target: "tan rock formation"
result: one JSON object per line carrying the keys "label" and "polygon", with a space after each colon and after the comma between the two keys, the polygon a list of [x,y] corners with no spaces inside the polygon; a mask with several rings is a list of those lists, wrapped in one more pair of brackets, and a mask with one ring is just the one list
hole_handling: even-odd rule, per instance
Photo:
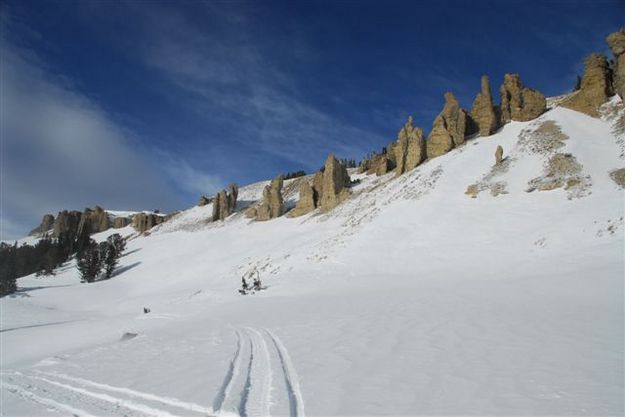
{"label": "tan rock formation", "polygon": [[72,238],[76,236],[79,224],[81,220],[82,213],[78,211],[69,211],[65,210],[58,213],[57,217],[54,223],[53,233],[53,237],[57,238],[63,233],[68,233]]}
{"label": "tan rock formation", "polygon": [[498,126],[498,120],[492,98],[488,75],[484,75],[481,79],[481,91],[474,100],[471,112],[471,117],[477,125],[480,135],[481,136],[489,136],[497,130]]}
{"label": "tan rock formation", "polygon": [[495,152],[495,158],[496,162],[495,163],[496,165],[500,165],[503,160],[503,148],[499,145],[498,145]]}
{"label": "tan rock formation", "polygon": [[541,92],[523,86],[518,74],[505,74],[503,83],[500,89],[501,99],[501,119],[502,124],[512,121],[528,121],[536,118],[546,111],[546,100],[544,96]]}
{"label": "tan rock formation", "polygon": [[318,206],[323,192],[323,171],[317,171],[313,179],[313,190],[316,207]]}
{"label": "tan rock formation", "polygon": [[303,181],[300,186],[299,193],[299,199],[294,209],[289,212],[288,215],[290,217],[297,217],[308,213],[315,210],[316,206],[315,193],[312,187],[308,181]]}
{"label": "tan rock formation", "polygon": [[167,219],[163,216],[151,213],[136,213],[132,218],[132,225],[138,232],[143,233],[151,229],[155,226],[164,222]]}
{"label": "tan rock formation", "polygon": [[198,206],[202,207],[203,206],[210,204],[212,201],[212,199],[205,196],[201,196],[199,199],[198,204]]}
{"label": "tan rock formation", "polygon": [[284,179],[283,175],[280,175],[272,180],[270,184],[266,186],[263,191],[263,200],[260,206],[258,207],[256,215],[256,220],[261,221],[266,221],[281,216],[284,211],[284,205],[282,195],[282,190]]}
{"label": "tan rock formation", "polygon": [[108,216],[108,213],[98,206],[93,209],[87,208],[82,214],[78,227],[77,235],[80,235],[85,227],[87,227],[90,234],[97,233],[107,230],[111,227],[111,223]]}
{"label": "tan rock formation", "polygon": [[322,190],[318,205],[322,211],[328,211],[335,207],[347,198],[349,194],[348,188],[350,184],[350,178],[345,167],[331,154],[328,157],[325,163],[324,168],[322,184]]}
{"label": "tan rock formation", "polygon": [[50,214],[45,214],[42,219],[42,222],[34,229],[30,231],[29,236],[40,236],[53,229],[55,220],[54,215]]}
{"label": "tan rock formation", "polygon": [[235,211],[238,194],[238,186],[235,184],[231,184],[229,187],[229,194],[224,189],[218,193],[213,200],[213,204],[212,221],[223,220]]}
{"label": "tan rock formation", "polygon": [[413,120],[411,116],[399,132],[397,141],[392,147],[394,154],[396,166],[395,171],[397,176],[413,169],[421,163],[425,159],[426,155],[425,143],[422,129],[413,126]]}
{"label": "tan rock formation", "polygon": [[428,158],[433,158],[445,154],[455,147],[464,143],[467,120],[467,114],[460,106],[458,102],[452,93],[449,92],[445,94],[445,104],[443,109],[434,121],[432,130],[429,135],[426,146]]}
{"label": "tan rock formation", "polygon": [[607,38],[607,42],[614,56],[613,87],[614,92],[618,94],[625,102],[625,28],[621,28],[620,30],[611,34]]}
{"label": "tan rock formation", "polygon": [[610,78],[610,72],[607,60],[605,56],[601,54],[593,54],[585,59],[585,69],[580,88],[576,93],[561,103],[561,106],[587,114],[593,117],[599,117],[598,108],[605,103],[612,94],[612,90]]}
{"label": "tan rock formation", "polygon": [[370,160],[366,161],[366,169],[365,171],[367,175],[375,174],[379,176],[384,175],[392,169],[393,165],[387,153],[381,153],[373,156]]}
{"label": "tan rock formation", "polygon": [[117,229],[125,227],[132,223],[132,219],[128,217],[114,217],[112,227]]}

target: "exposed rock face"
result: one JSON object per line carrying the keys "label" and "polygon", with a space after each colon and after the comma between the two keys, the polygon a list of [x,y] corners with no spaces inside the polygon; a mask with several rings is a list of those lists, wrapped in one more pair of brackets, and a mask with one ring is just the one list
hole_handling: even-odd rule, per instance
{"label": "exposed rock face", "polygon": [[224,190],[220,191],[213,200],[213,206],[212,221],[223,220],[235,211],[238,194],[238,186],[235,184],[231,184],[229,187],[229,194]]}
{"label": "exposed rock face", "polygon": [[413,117],[409,117],[407,122],[398,133],[398,140],[393,146],[394,155],[396,164],[395,171],[398,176],[408,171],[413,169],[417,166],[425,159],[426,155],[425,143],[422,129],[413,127]]}
{"label": "exposed rock face", "polygon": [[480,135],[481,136],[489,136],[497,130],[498,126],[498,121],[492,99],[491,91],[488,76],[484,75],[481,79],[481,91],[474,100],[471,112],[471,117],[477,125]]}
{"label": "exposed rock face", "polygon": [[202,196],[199,198],[198,205],[199,206],[201,207],[211,203],[212,201],[212,199],[205,196]]}
{"label": "exposed rock face", "polygon": [[53,233],[53,237],[57,238],[63,233],[67,233],[74,238],[77,234],[78,226],[81,220],[82,213],[78,211],[69,211],[65,210],[58,213],[56,220],[54,223]]}
{"label": "exposed rock face", "polygon": [[117,217],[113,219],[113,228],[122,228],[127,226],[132,223],[132,219],[127,217]]}
{"label": "exposed rock face", "polygon": [[368,170],[367,169],[367,174],[374,174],[374,173],[378,176],[384,175],[389,172],[393,168],[393,164],[386,153],[382,153],[384,154],[379,154],[373,157],[370,162],[370,166]]}
{"label": "exposed rock face", "polygon": [[607,42],[614,56],[615,66],[614,64],[613,79],[613,90],[625,101],[625,28],[621,28],[620,30],[611,34],[607,38]]}
{"label": "exposed rock face", "polygon": [[323,192],[323,171],[317,171],[313,179],[313,188],[315,203],[315,207],[317,207],[319,203],[321,196]]}
{"label": "exposed rock face", "polygon": [[238,189],[239,191],[237,184],[233,183],[231,183],[228,188],[229,192],[228,193],[228,202],[231,212],[235,210],[238,197]]}
{"label": "exposed rock face", "polygon": [[106,230],[110,228],[111,224],[108,215],[108,213],[98,206],[93,209],[87,208],[82,214],[79,224],[78,229],[78,234],[80,235],[84,227],[88,227],[89,233],[98,233]]}
{"label": "exposed rock face", "polygon": [[467,114],[460,106],[458,102],[452,93],[449,92],[445,94],[445,104],[443,109],[434,121],[432,130],[428,138],[426,147],[427,149],[427,158],[433,158],[445,154],[455,147],[464,143],[467,123]]}
{"label": "exposed rock face", "polygon": [[328,211],[340,204],[349,194],[348,188],[350,184],[350,178],[345,167],[331,154],[327,159],[324,166],[325,168],[323,173],[322,188],[321,196],[319,200],[319,206],[322,211]]}
{"label": "exposed rock face", "polygon": [[39,236],[53,229],[54,225],[55,217],[51,214],[47,214],[43,216],[42,221],[39,226],[38,226],[29,233],[30,236]]}
{"label": "exposed rock face", "polygon": [[284,211],[284,205],[282,195],[282,190],[284,178],[281,174],[279,176],[272,180],[270,184],[265,187],[263,191],[263,201],[257,210],[256,216],[256,220],[263,221],[269,220],[281,216]]}
{"label": "exposed rock face", "polygon": [[133,226],[138,232],[143,233],[149,230],[158,224],[162,223],[167,219],[163,216],[158,215],[151,213],[137,213],[132,218],[132,222]]}
{"label": "exposed rock face", "polygon": [[321,211],[329,211],[346,199],[349,195],[349,186],[351,181],[346,168],[331,153],[327,159],[322,170],[317,172],[314,177],[312,188],[306,180],[300,187],[300,198],[295,208],[289,214],[290,218],[300,216],[320,207]]}
{"label": "exposed rock face", "polygon": [[500,89],[501,99],[501,119],[502,124],[512,121],[529,121],[536,118],[546,111],[546,100],[544,95],[540,92],[523,86],[518,74],[505,74],[504,78],[504,82]]}
{"label": "exposed rock face", "polygon": [[561,103],[562,106],[587,114],[593,117],[599,117],[598,108],[605,103],[612,94],[609,66],[606,57],[601,54],[593,54],[585,59],[585,69],[580,88],[575,94]]}
{"label": "exposed rock face", "polygon": [[300,186],[299,193],[299,199],[297,203],[295,208],[289,212],[289,217],[297,217],[308,213],[312,211],[316,208],[316,204],[315,193],[312,187],[308,181],[303,181]]}
{"label": "exposed rock face", "polygon": [[496,165],[500,165],[503,160],[503,149],[499,144],[496,149],[495,154]]}

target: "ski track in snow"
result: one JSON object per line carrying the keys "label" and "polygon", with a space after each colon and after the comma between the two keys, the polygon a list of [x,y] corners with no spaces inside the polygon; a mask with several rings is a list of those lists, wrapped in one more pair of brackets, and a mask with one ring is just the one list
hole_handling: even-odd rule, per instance
{"label": "ski track in snow", "polygon": [[264,329],[273,342],[281,362],[282,370],[284,374],[285,382],[287,387],[289,400],[291,416],[301,417],[305,416],[303,399],[299,383],[299,379],[296,372],[287,349],[282,342],[277,336],[267,329]]}
{"label": "ski track in snow", "polygon": [[25,399],[45,406],[60,412],[67,412],[76,417],[94,417],[93,415],[83,410],[66,405],[49,398],[45,398],[35,394],[19,386],[7,383],[3,381],[2,386],[11,392]]}
{"label": "ski track in snow", "polygon": [[[68,413],[74,416],[82,416],[89,417],[93,414],[76,407],[75,404],[85,408],[98,408],[94,415],[154,416],[152,417],[172,417],[176,415],[164,410],[134,401],[104,393],[89,391],[85,386],[96,388],[100,390],[122,394],[131,397],[155,402],[184,410],[183,415],[189,415],[189,412],[199,413],[206,416],[214,415],[213,410],[210,408],[168,397],[163,397],[126,388],[117,387],[63,374],[38,372],[46,376],[27,375],[20,372],[14,372],[10,382],[16,383],[15,378],[26,379],[20,386],[2,381],[2,386],[11,392],[27,400],[46,406],[63,414]],[[46,394],[46,398],[31,392],[36,391]],[[60,381],[70,381],[81,386],[76,386]]]}
{"label": "ski track in snow", "polygon": [[241,335],[239,331],[235,329],[236,341],[236,350],[231,362],[227,373],[218,394],[213,402],[213,409],[218,411],[222,409],[223,405],[231,398],[231,394],[233,383],[239,376],[241,365],[241,356],[242,344]]}
{"label": "ski track in snow", "polygon": [[271,363],[268,348],[266,342],[261,333],[252,328],[246,328],[250,335],[250,339],[252,348],[252,357],[257,359],[251,361],[251,388],[247,396],[245,411],[245,416],[270,416],[269,408],[271,404]]}
{"label": "ski track in snow", "polygon": [[[236,349],[220,389],[213,402],[215,412],[220,413],[234,412],[243,417],[262,416],[269,416],[272,403],[272,391],[288,400],[290,417],[304,417],[304,405],[298,378],[286,348],[279,338],[267,329],[260,330],[248,327],[242,331],[235,329],[236,341]],[[281,360],[278,369],[282,372],[287,392],[276,391],[273,385],[270,345],[274,347],[276,356]],[[240,394],[236,399],[237,387]]]}
{"label": "ski track in snow", "polygon": [[160,396],[153,394],[141,392],[126,388],[113,386],[63,374],[53,373],[41,373],[50,377],[54,377],[81,384],[81,385],[88,386],[111,392],[126,394],[128,396],[157,402],[174,407],[189,411],[201,413],[209,415],[213,413],[213,409],[192,403],[186,402],[173,398]]}

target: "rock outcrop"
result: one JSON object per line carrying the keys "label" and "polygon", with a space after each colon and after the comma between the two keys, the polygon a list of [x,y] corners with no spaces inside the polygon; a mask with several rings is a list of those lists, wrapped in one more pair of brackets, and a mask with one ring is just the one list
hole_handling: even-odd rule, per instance
{"label": "rock outcrop", "polygon": [[536,118],[546,111],[546,100],[544,95],[540,92],[523,86],[518,74],[505,74],[503,83],[500,89],[501,99],[501,123],[503,124],[512,121],[529,121]]}
{"label": "rock outcrop", "polygon": [[413,120],[411,115],[404,126],[399,130],[397,142],[392,146],[396,163],[395,171],[397,176],[413,169],[421,163],[426,157],[426,147],[422,129],[413,126]]}
{"label": "rock outcrop", "polygon": [[607,38],[607,42],[614,56],[613,81],[613,91],[616,93],[625,101],[625,28],[621,28],[620,30],[611,34]]}
{"label": "rock outcrop", "polygon": [[297,217],[308,213],[315,210],[317,198],[315,196],[315,192],[312,187],[308,181],[303,181],[300,186],[299,191],[299,199],[294,209],[288,213],[289,217]]}
{"label": "rock outcrop", "polygon": [[149,230],[155,226],[164,222],[167,219],[163,216],[151,213],[136,213],[132,218],[132,225],[138,232],[143,233]]}
{"label": "rock outcrop", "polygon": [[115,217],[112,223],[112,227],[117,229],[125,227],[132,223],[132,219],[128,217]]}
{"label": "rock outcrop", "polygon": [[488,76],[484,75],[481,79],[481,90],[476,97],[473,103],[471,111],[471,117],[476,124],[479,131],[480,136],[489,136],[497,130],[498,126],[498,118],[492,98],[490,85]]}
{"label": "rock outcrop", "polygon": [[85,227],[87,227],[90,234],[94,233],[98,233],[106,230],[111,227],[111,223],[108,216],[108,213],[98,206],[93,209],[87,208],[82,214],[79,224],[78,229],[78,234],[80,235]]}
{"label": "rock outcrop", "polygon": [[201,207],[210,204],[213,200],[210,198],[205,196],[201,196],[199,199],[198,203],[197,205]]}
{"label": "rock outcrop", "polygon": [[331,154],[325,162],[322,183],[322,190],[319,201],[319,206],[322,211],[328,211],[335,207],[347,198],[349,194],[348,188],[350,184],[350,178],[345,167]]}
{"label": "rock outcrop", "polygon": [[53,229],[55,219],[54,215],[50,214],[45,214],[42,219],[42,223],[34,229],[30,231],[29,236],[41,236],[47,232]]}
{"label": "rock outcrop", "polygon": [[235,211],[238,194],[238,186],[235,184],[231,184],[229,187],[229,193],[223,190],[218,193],[213,200],[213,204],[212,221],[223,220]]}
{"label": "rock outcrop", "polygon": [[256,220],[260,221],[264,221],[279,217],[284,213],[284,204],[282,196],[282,190],[284,179],[283,175],[280,175],[272,180],[270,184],[266,186],[263,191],[263,200],[261,204],[257,209],[256,214]]}
{"label": "rock outcrop", "polygon": [[500,146],[502,145],[498,145],[495,152],[495,165],[499,165],[502,163],[503,159],[503,148]]}
{"label": "rock outcrop", "polygon": [[347,198],[350,192],[349,188],[351,181],[346,168],[330,153],[322,169],[315,174],[312,186],[305,180],[300,187],[300,198],[295,208],[289,213],[289,217],[295,217],[303,215],[317,208],[325,212],[330,210],[335,207]]}
{"label": "rock outcrop", "polygon": [[69,211],[65,210],[58,213],[57,217],[54,223],[53,233],[53,237],[58,238],[61,234],[66,233],[73,238],[77,235],[78,226],[81,220],[82,213],[79,211]]}
{"label": "rock outcrop", "polygon": [[585,59],[585,69],[581,84],[580,89],[567,99],[562,102],[561,106],[587,114],[593,117],[599,117],[598,108],[605,103],[612,94],[612,89],[609,66],[606,57],[601,54],[593,54]]}
{"label": "rock outcrop", "polygon": [[454,95],[449,92],[445,94],[445,104],[443,109],[434,121],[432,130],[429,135],[426,146],[427,154],[427,158],[433,158],[444,154],[448,152],[452,149],[464,143],[467,123],[467,114],[460,106]]}

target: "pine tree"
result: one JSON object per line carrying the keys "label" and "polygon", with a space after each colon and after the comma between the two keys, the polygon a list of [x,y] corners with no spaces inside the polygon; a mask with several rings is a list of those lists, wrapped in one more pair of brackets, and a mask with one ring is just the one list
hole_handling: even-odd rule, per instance
{"label": "pine tree", "polygon": [[81,275],[82,280],[80,281],[89,283],[95,281],[102,270],[103,260],[100,254],[99,246],[94,240],[90,239],[87,245],[85,245],[77,256],[77,267]]}
{"label": "pine tree", "polygon": [[16,262],[17,252],[17,241],[13,246],[2,244],[2,247],[0,251],[2,260],[1,264],[2,268],[0,270],[0,296],[4,296],[13,293],[17,290],[17,266]]}
{"label": "pine tree", "polygon": [[100,243],[100,255],[104,266],[106,279],[109,279],[112,275],[112,274],[118,263],[119,256],[115,245],[108,241]]}
{"label": "pine tree", "polygon": [[117,252],[117,257],[119,258],[124,250],[125,250],[126,245],[126,241],[120,234],[116,233],[107,238],[107,242],[113,245],[115,248]]}

